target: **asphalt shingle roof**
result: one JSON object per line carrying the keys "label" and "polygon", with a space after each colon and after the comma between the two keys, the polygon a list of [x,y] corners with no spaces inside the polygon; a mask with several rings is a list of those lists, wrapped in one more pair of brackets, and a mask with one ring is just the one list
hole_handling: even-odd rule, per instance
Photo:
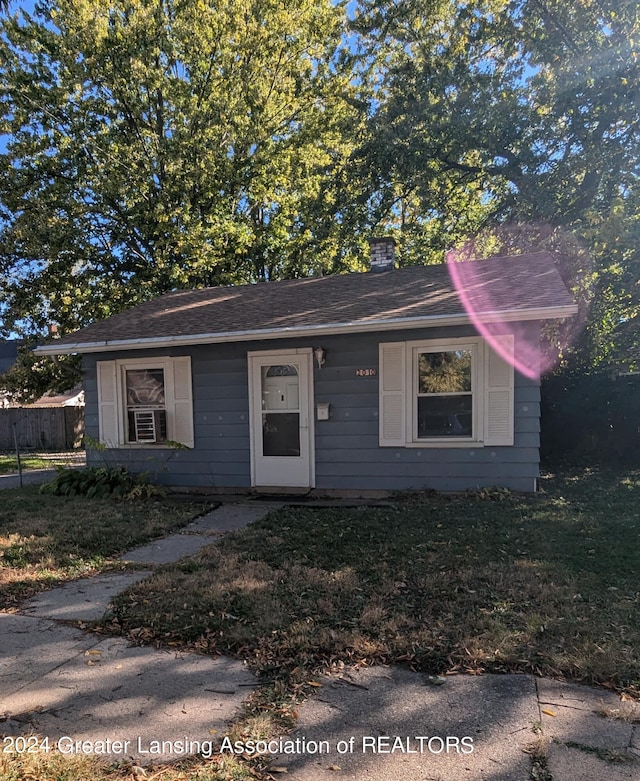
{"label": "asphalt shingle roof", "polygon": [[[413,266],[385,272],[357,273],[271,282],[240,286],[207,288],[169,293],[56,340],[44,349],[79,347],[77,351],[90,350],[92,345],[176,338],[185,343],[192,337],[233,335],[235,339],[250,338],[259,332],[330,328],[360,326],[369,331],[375,323],[465,315],[465,309],[451,279],[447,265]],[[472,276],[465,284],[465,295],[492,312],[521,312],[523,317],[534,310],[572,307],[573,303],[550,254],[543,252],[455,264],[465,278]]]}

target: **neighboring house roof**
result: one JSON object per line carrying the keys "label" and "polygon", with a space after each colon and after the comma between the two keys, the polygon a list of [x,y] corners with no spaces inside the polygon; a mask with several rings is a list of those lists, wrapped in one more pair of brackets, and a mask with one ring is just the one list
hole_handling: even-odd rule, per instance
{"label": "neighboring house roof", "polygon": [[[169,293],[39,347],[37,353],[96,352],[116,349],[152,347],[321,334],[388,330],[425,325],[451,325],[470,321],[452,282],[447,265],[413,266],[384,272],[355,273],[226,287],[207,288]],[[473,264],[473,289],[465,290],[479,301],[490,291],[491,308],[482,315],[508,320],[528,320],[568,317],[577,311],[549,253],[542,252],[461,263],[464,268]]]}
{"label": "neighboring house roof", "polygon": [[39,407],[37,408],[47,407],[84,406],[84,391],[81,386],[77,386],[72,389],[64,393],[54,394],[46,394],[42,396],[34,402],[23,406],[30,407]]}

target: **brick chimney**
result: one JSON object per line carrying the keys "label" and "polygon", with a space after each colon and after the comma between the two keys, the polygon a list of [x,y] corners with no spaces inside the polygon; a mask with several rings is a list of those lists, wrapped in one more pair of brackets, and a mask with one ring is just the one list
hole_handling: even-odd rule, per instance
{"label": "brick chimney", "polygon": [[395,269],[395,239],[392,237],[382,237],[380,238],[374,238],[369,240],[370,246],[370,270],[373,272],[383,272]]}

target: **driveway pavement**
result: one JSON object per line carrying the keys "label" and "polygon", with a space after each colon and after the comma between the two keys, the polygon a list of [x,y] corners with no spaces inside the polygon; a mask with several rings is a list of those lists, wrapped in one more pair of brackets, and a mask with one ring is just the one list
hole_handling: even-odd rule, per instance
{"label": "driveway pavement", "polygon": [[[271,776],[310,781],[375,779],[379,781],[605,781],[640,781],[640,706],[608,691],[521,675],[432,677],[397,667],[343,669],[340,674],[318,680],[314,695],[299,707],[297,729],[264,747],[270,756]],[[282,505],[252,500],[222,506],[174,535],[129,552],[121,558],[140,565],[141,569],[80,580],[49,591],[26,603],[19,614],[0,614],[0,735],[45,735],[67,753],[93,753],[114,760],[130,757],[140,764],[174,760],[191,753],[232,753],[248,746],[231,746],[225,734],[257,681],[240,660],[129,645],[125,639],[83,632],[75,624],[103,617],[115,595],[151,573],[150,567],[192,554],[229,530],[240,529]]]}
{"label": "driveway pavement", "polygon": [[[84,452],[71,452],[67,453],[37,453],[33,454],[44,460],[50,460],[60,463],[65,463],[70,468],[81,468],[86,465],[86,460]],[[42,468],[44,469],[24,470],[22,474],[22,485],[28,485],[41,484],[50,481],[56,476],[57,472],[56,468]],[[19,473],[14,473],[0,476],[0,490],[5,489],[18,488],[21,486]]]}
{"label": "driveway pavement", "polygon": [[[40,469],[36,470],[27,470],[22,473],[22,485],[28,485],[41,484],[53,479],[57,473],[55,469]],[[0,476],[0,490],[5,489],[20,488],[20,478],[19,474],[12,474]]]}

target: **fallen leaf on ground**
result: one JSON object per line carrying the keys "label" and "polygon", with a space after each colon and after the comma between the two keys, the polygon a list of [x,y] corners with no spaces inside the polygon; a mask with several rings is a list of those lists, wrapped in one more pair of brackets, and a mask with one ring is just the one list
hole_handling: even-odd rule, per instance
{"label": "fallen leaf on ground", "polygon": [[549,716],[556,717],[556,713],[548,709],[542,709],[542,713],[547,715]]}

